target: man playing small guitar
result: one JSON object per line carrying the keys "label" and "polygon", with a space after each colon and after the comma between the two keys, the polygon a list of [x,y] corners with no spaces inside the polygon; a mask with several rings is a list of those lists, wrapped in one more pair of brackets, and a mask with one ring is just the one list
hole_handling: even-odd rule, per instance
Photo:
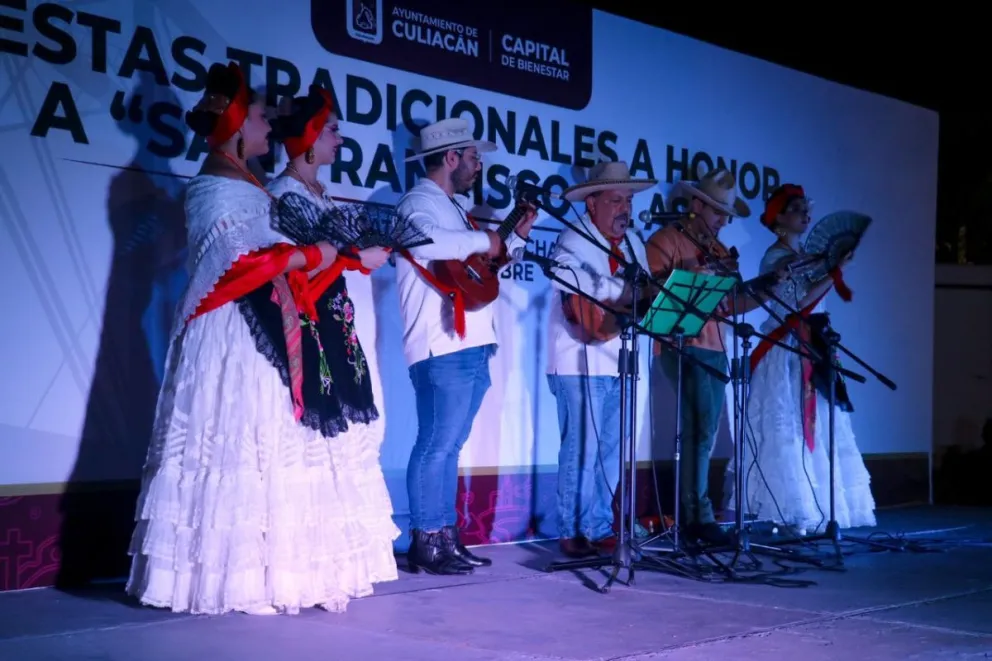
{"label": "man playing small guitar", "polygon": [[[600,332],[614,315],[601,313],[594,305],[553,279],[552,286],[559,291],[560,304],[553,304],[550,315],[547,375],[549,386],[556,399],[561,436],[557,498],[561,551],[572,557],[594,555],[600,550],[611,551],[616,541],[614,532],[613,493],[619,477],[619,439],[620,389],[618,362],[621,343],[618,333]],[[562,196],[572,202],[584,201],[587,211],[575,226],[602,248],[569,227],[562,232],[551,255],[560,266],[553,270],[554,275],[593,298],[620,307],[631,302],[631,290],[621,276],[621,262],[647,268],[645,245],[631,227],[631,202],[634,194],[657,184],[657,180],[632,180],[626,162],[602,162],[591,168],[587,181],[567,189]]]}
{"label": "man playing small guitar", "polygon": [[492,562],[471,553],[459,542],[455,504],[457,490],[459,453],[470,433],[475,416],[490,385],[489,360],[498,344],[491,305],[465,305],[466,292],[453,285],[453,278],[438,278],[439,274],[466,273],[481,277],[489,275],[450,263],[482,254],[497,259],[524,245],[537,216],[533,207],[511,212],[516,228],[501,225],[498,231],[479,230],[466,212],[467,195],[481,171],[481,154],[498,148],[491,142],[474,140],[467,121],[453,117],[422,128],[420,151],[407,161],[423,159],[427,175],[402,197],[396,209],[434,242],[411,250],[397,261],[397,284],[404,327],[404,350],[415,392],[419,430],[407,471],[412,540],[407,565],[415,571],[422,569],[435,574],[467,574]]}

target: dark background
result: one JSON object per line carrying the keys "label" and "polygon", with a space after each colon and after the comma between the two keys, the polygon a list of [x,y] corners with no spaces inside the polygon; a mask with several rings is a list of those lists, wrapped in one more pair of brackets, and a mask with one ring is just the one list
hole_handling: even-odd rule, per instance
{"label": "dark background", "polygon": [[642,3],[619,0],[573,0],[580,3],[821,77],[938,111],[940,118],[937,227],[934,252],[938,262],[992,264],[992,168],[987,157],[992,145],[992,112],[989,107],[992,55],[992,35],[980,15],[963,12],[933,12],[937,5],[920,5],[924,12],[910,12],[910,5],[894,5],[896,12],[884,12],[865,6],[837,9],[828,16],[817,8],[795,4],[767,10],[761,5],[730,5],[687,3],[661,9],[646,0]]}

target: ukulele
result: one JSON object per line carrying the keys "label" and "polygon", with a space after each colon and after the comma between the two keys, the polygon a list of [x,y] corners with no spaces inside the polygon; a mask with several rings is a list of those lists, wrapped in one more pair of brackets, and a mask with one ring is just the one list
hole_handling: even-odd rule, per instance
{"label": "ukulele", "polygon": [[499,236],[501,248],[499,256],[493,257],[480,253],[469,256],[466,260],[436,260],[430,263],[431,270],[439,282],[446,286],[461,291],[466,311],[476,311],[493,302],[499,296],[499,281],[498,272],[510,262],[505,242],[524,216],[527,209],[519,203],[528,201],[527,191],[519,191],[515,199],[516,206],[499,225],[495,232]]}
{"label": "ukulele", "polygon": [[638,301],[621,304],[614,300],[599,301],[609,309],[607,310],[595,304],[584,296],[574,293],[563,293],[561,303],[565,320],[569,323],[568,332],[573,338],[582,343],[594,345],[608,342],[620,335],[622,328],[617,316],[633,317],[635,322],[639,322],[647,313],[657,293],[651,284],[640,288]]}
{"label": "ukulele", "polygon": [[618,305],[613,301],[602,302],[612,311],[608,312],[579,294],[567,294],[562,297],[563,314],[570,325],[569,333],[576,340],[585,344],[595,345],[607,342],[619,336],[622,330],[617,318],[617,314],[629,317],[633,316],[638,322],[646,315],[657,292],[643,292],[635,307],[633,304]]}

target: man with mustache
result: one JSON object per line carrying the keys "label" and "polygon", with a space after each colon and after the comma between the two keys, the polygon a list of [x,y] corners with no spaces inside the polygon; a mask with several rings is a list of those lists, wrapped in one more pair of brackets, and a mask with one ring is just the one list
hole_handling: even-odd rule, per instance
{"label": "man with mustache", "polygon": [[[717,523],[708,489],[709,466],[724,408],[726,385],[693,362],[682,361],[682,382],[680,484],[683,531],[686,538],[704,545],[724,545],[733,542]],[[699,273],[725,274],[707,262],[699,246],[709,246],[711,251],[719,248],[718,234],[734,217],[747,218],[751,209],[737,194],[736,177],[723,167],[707,172],[698,182],[680,182],[673,196],[683,196],[690,202],[682,220],[657,231],[646,240],[650,274],[662,282],[676,269]],[[700,334],[685,341],[685,354],[718,371],[726,373],[729,367],[723,329],[715,318],[710,318],[705,324]],[[652,381],[656,384],[663,374],[676,387],[678,372],[678,353],[655,342]],[[719,315],[729,316],[733,309],[739,314],[757,309],[761,303],[742,291],[735,300],[728,297],[717,310]],[[662,406],[663,389],[652,387],[652,403],[656,411]],[[735,272],[738,264],[729,259],[723,266]]]}
{"label": "man with mustache", "polygon": [[[560,550],[568,556],[578,558],[611,551],[615,546],[613,495],[619,475],[620,380],[618,370],[621,337],[602,342],[590,341],[576,326],[568,304],[575,291],[552,280],[560,296],[550,313],[547,376],[550,389],[556,399],[561,438],[559,457],[557,500]],[[635,263],[647,270],[646,246],[630,227],[632,195],[656,185],[657,180],[632,179],[626,162],[601,162],[592,168],[586,181],[565,190],[562,197],[572,202],[585,201],[586,212],[576,226],[587,238],[569,227],[562,232],[551,255],[561,265],[553,270],[556,276],[586,294],[604,302],[631,303],[631,289],[622,276],[623,264]]]}
{"label": "man with mustache", "polygon": [[[496,144],[474,139],[466,120],[452,117],[424,127],[420,133],[420,151],[406,160],[423,160],[427,174],[399,200],[397,210],[434,242],[410,250],[409,257],[396,262],[398,292],[404,327],[403,344],[416,399],[418,430],[407,473],[412,539],[407,558],[411,570],[423,569],[434,574],[470,574],[477,567],[491,565],[491,560],[474,555],[459,541],[456,510],[459,454],[470,434],[475,417],[490,386],[489,360],[498,344],[492,306],[472,311],[460,309],[429,271],[430,261],[463,260],[474,254],[500,255],[502,243],[494,231],[479,229],[468,215],[469,192],[482,171],[481,153],[496,151]],[[508,253],[524,247],[537,213],[531,206],[507,241]]]}

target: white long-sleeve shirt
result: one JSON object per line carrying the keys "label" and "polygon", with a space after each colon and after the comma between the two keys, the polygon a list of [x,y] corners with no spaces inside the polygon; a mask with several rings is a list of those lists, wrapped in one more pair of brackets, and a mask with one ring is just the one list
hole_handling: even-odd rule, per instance
{"label": "white long-sleeve shirt", "polygon": [[[397,285],[404,328],[403,341],[406,360],[409,366],[433,356],[445,355],[464,349],[497,343],[492,305],[466,313],[466,332],[463,340],[453,330],[453,304],[427,282],[415,267],[402,257],[396,259]],[[489,251],[490,241],[486,232],[472,229],[467,219],[468,198],[463,196],[450,197],[432,180],[423,178],[400,199],[396,210],[432,239],[433,243],[411,249],[409,254],[426,269],[433,260],[463,260],[474,254]],[[506,243],[509,253],[526,244],[525,240],[512,232]]]}
{"label": "white long-sleeve shirt", "polygon": [[[584,344],[573,337],[574,331],[564,315],[562,307],[562,293],[578,295],[573,290],[552,279],[551,284],[556,291],[549,316],[547,374],[567,375],[617,376],[619,354],[622,342],[619,336],[602,344]],[[600,301],[616,300],[623,293],[624,279],[610,274],[609,253],[597,247],[568,227],[561,233],[550,256],[565,268],[555,268],[552,272],[564,281]],[[647,268],[646,250],[643,242],[635,232],[628,230],[626,237],[619,245],[625,261],[638,263],[642,268]],[[609,251],[610,243],[585,214],[575,226]]]}

